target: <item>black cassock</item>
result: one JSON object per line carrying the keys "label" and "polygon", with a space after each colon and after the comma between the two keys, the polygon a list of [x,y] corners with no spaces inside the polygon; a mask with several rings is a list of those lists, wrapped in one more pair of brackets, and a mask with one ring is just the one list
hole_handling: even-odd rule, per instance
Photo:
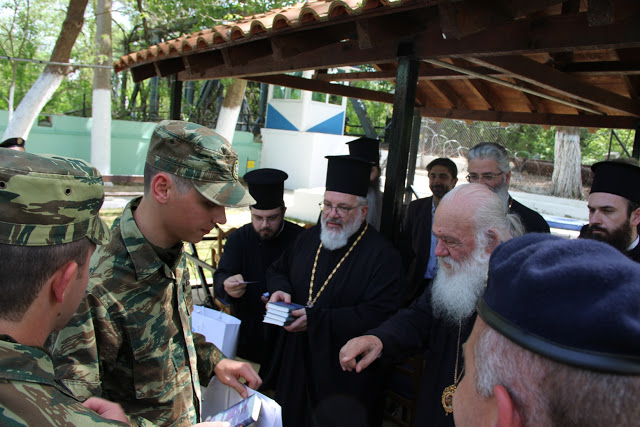
{"label": "black cassock", "polygon": [[[291,222],[284,221],[282,231],[271,240],[261,240],[251,224],[246,224],[229,235],[222,255],[214,275],[214,286],[216,295],[232,305],[232,313],[242,321],[239,333],[237,354],[241,357],[264,365],[265,360],[263,356],[268,356],[272,353],[265,350],[266,341],[272,334],[265,335],[268,331],[262,322],[265,312],[265,304],[261,301],[261,297],[267,290],[265,277],[267,269],[294,241],[303,228]],[[227,278],[241,273],[245,281],[258,281],[248,285],[243,296],[239,298],[232,298],[225,292],[223,283]]]}
{"label": "black cassock", "polygon": [[379,337],[383,343],[383,355],[399,359],[424,351],[424,367],[414,426],[454,427],[453,414],[446,414],[441,401],[443,390],[454,383],[456,355],[458,353],[458,377],[464,365],[461,346],[467,339],[471,332],[476,314],[463,321],[459,344],[458,339],[459,325],[451,325],[433,316],[431,306],[431,295],[429,287],[410,306],[402,310],[378,328],[368,332]]}
{"label": "black cassock", "polygon": [[640,262],[640,245],[639,243],[636,247],[629,251],[625,252],[625,254],[631,258],[633,260],[637,262]]}
{"label": "black cassock", "polygon": [[[376,361],[360,374],[342,371],[339,362],[339,351],[347,341],[377,326],[394,313],[400,304],[405,284],[400,254],[370,226],[360,241],[338,269],[312,307],[307,309],[307,332],[287,333],[285,337],[275,398],[282,407],[284,427],[309,426],[375,426],[381,423],[384,396],[382,390],[386,370],[381,360]],[[314,261],[320,242],[320,226],[316,226],[299,235],[294,245],[270,268],[267,277],[270,293],[280,290],[291,294],[293,302],[305,305],[309,297],[309,286]],[[364,228],[361,227],[350,239],[345,247],[332,251],[322,249],[318,259],[313,290],[314,298],[327,278]]]}

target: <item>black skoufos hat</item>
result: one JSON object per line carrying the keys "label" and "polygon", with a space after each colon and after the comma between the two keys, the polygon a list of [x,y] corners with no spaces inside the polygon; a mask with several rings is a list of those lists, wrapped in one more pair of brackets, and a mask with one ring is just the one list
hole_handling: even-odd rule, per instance
{"label": "black skoufos hat", "polygon": [[477,305],[478,314],[486,324],[515,343],[535,353],[561,363],[589,370],[626,375],[640,375],[640,272],[640,263],[635,262],[608,244],[588,239],[568,239],[547,234],[531,233],[508,241],[497,247],[491,255],[486,290]]}
{"label": "black skoufos hat", "polygon": [[380,157],[379,150],[380,152],[380,140],[366,137],[362,137],[357,139],[347,142],[349,149],[350,155],[360,157],[364,159],[368,160],[374,163],[374,165],[379,165]]}
{"label": "black skoufos hat", "polygon": [[248,185],[249,192],[256,202],[252,207],[261,210],[270,210],[284,206],[283,196],[284,188],[284,181],[288,178],[288,174],[281,170],[269,168],[263,168],[250,171],[244,175],[244,179]]}
{"label": "black skoufos hat", "polygon": [[593,164],[591,168],[594,174],[591,193],[603,192],[617,195],[636,203],[640,203],[640,167],[632,164],[618,161],[604,161]]}
{"label": "black skoufos hat", "polygon": [[362,158],[349,155],[343,155],[341,156],[325,156],[328,160],[326,183],[326,191],[331,191],[355,195],[357,196],[366,197],[368,190],[370,174],[373,163]]}

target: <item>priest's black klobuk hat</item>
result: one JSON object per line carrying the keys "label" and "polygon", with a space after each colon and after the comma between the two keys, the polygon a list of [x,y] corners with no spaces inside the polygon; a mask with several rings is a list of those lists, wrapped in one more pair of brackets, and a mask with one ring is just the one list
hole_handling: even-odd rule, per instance
{"label": "priest's black klobuk hat", "polygon": [[513,342],[532,352],[561,363],[589,370],[622,375],[640,375],[640,271],[640,263],[635,262],[608,244],[590,239],[568,239],[547,234],[531,233],[500,244],[491,254],[486,289],[477,304],[477,313],[486,324]]}
{"label": "priest's black klobuk hat", "polygon": [[350,194],[363,197],[367,195],[371,170],[373,163],[365,159],[350,155],[343,155],[341,156],[325,156],[328,160],[326,183],[326,190],[342,193]]}
{"label": "priest's black klobuk hat", "polygon": [[288,174],[281,170],[269,168],[263,168],[250,171],[244,175],[244,179],[248,185],[249,192],[256,202],[252,207],[261,210],[270,210],[284,206],[283,196],[284,186],[284,181],[288,178]]}
{"label": "priest's black klobuk hat", "polygon": [[604,161],[593,164],[591,168],[594,174],[591,193],[603,192],[617,195],[636,203],[640,203],[640,167],[633,164],[617,161]]}
{"label": "priest's black klobuk hat", "polygon": [[0,143],[0,147],[7,148],[16,147],[20,147],[24,148],[26,142],[23,138],[17,137],[13,138],[9,138],[5,140]]}
{"label": "priest's black klobuk hat", "polygon": [[380,140],[366,137],[362,137],[357,139],[347,142],[349,149],[349,154],[355,156],[360,157],[368,160],[372,162],[376,165],[379,165],[380,156],[379,152]]}

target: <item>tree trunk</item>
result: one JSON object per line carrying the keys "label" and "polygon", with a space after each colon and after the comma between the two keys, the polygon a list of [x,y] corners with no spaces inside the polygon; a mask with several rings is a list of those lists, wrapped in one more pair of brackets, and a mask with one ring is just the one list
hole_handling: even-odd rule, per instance
{"label": "tree trunk", "polygon": [[13,61],[11,61],[12,69],[12,78],[9,90],[8,105],[8,122],[10,122],[12,118],[14,110],[14,102],[16,82],[17,68],[17,64]]}
{"label": "tree trunk", "polygon": [[555,157],[553,174],[552,179],[553,195],[559,197],[578,199],[582,199],[581,160],[579,128],[573,127],[559,127],[556,129],[555,146]]}
{"label": "tree trunk", "polygon": [[[26,94],[14,112],[12,119],[8,122],[2,140],[12,137],[20,137],[27,139],[31,127],[43,108],[53,95],[64,77],[71,71],[70,67],[49,64]],[[84,23],[84,13],[89,0],[70,0],[66,17],[50,58],[51,62],[68,62],[74,45]]]}
{"label": "tree trunk", "polygon": [[[95,68],[94,73],[94,82],[92,102],[91,158],[91,162],[103,175],[111,173],[110,167],[111,161],[111,100],[111,69]],[[97,56],[96,64],[101,65],[112,65],[111,24],[111,0],[98,0],[96,10],[96,44]]]}
{"label": "tree trunk", "polygon": [[223,136],[231,143],[234,135],[239,113],[241,108],[247,83],[247,80],[237,79],[233,79],[228,87],[218,118],[216,126],[216,132]]}

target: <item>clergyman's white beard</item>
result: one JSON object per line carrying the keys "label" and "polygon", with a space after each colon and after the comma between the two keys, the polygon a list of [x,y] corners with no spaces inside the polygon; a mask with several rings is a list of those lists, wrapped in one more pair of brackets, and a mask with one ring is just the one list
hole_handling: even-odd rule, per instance
{"label": "clergyman's white beard", "polygon": [[[431,302],[434,315],[452,325],[458,325],[460,320],[468,318],[475,310],[475,305],[485,289],[485,283],[490,255],[482,248],[477,248],[468,260],[459,262],[454,260],[449,256],[445,257],[438,257],[438,269],[432,284]],[[451,265],[450,269],[442,265],[443,261]]]}
{"label": "clergyman's white beard", "polygon": [[332,222],[342,224],[342,228],[338,230],[328,229],[326,224],[328,219],[322,218],[321,221],[321,231],[320,238],[323,245],[327,250],[335,250],[343,247],[347,244],[348,240],[359,228],[361,224],[356,218],[350,222],[346,222],[342,220],[332,220]]}

